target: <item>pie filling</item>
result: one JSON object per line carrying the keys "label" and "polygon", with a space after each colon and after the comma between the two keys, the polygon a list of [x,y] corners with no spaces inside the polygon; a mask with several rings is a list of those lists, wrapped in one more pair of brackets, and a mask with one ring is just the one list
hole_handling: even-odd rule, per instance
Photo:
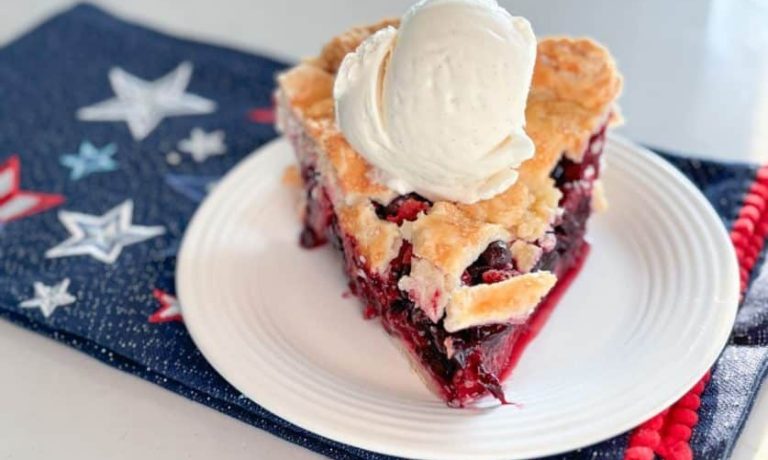
{"label": "pie filling", "polygon": [[[300,243],[307,248],[317,247],[329,241],[342,253],[350,290],[362,300],[364,318],[379,318],[387,331],[399,340],[415,363],[414,367],[424,379],[450,406],[461,407],[488,393],[506,403],[501,383],[510,373],[527,345],[542,327],[557,301],[579,269],[588,252],[588,245],[585,240],[586,224],[592,210],[593,187],[600,174],[600,162],[606,130],[605,124],[592,135],[580,162],[574,162],[564,155],[550,175],[563,195],[558,203],[561,210],[547,235],[538,242],[542,255],[530,271],[547,270],[557,275],[558,282],[523,324],[495,324],[471,327],[452,333],[445,330],[441,320],[436,324],[398,288],[398,281],[410,273],[412,252],[410,243],[405,242],[384,276],[372,272],[358,250],[356,239],[340,230],[331,199],[331,192],[317,172],[318,147],[314,141],[299,128],[300,122],[296,121],[293,129],[286,129],[286,134],[293,144],[298,157],[305,191],[306,205]],[[507,242],[497,241],[490,245],[463,274],[462,282],[467,285],[488,284],[501,281],[519,274]],[[378,217],[398,224],[415,219],[420,212],[429,210],[433,204],[415,193],[396,198],[387,204],[374,203]]]}

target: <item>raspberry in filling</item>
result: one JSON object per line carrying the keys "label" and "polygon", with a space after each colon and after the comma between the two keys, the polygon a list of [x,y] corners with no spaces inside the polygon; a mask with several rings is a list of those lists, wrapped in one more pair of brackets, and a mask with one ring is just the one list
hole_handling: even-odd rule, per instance
{"label": "raspberry in filling", "polygon": [[489,245],[473,264],[469,266],[462,275],[462,282],[467,285],[490,284],[502,281],[516,274],[514,267],[512,256],[507,243],[502,241],[495,241]]}
{"label": "raspberry in filling", "polygon": [[381,219],[401,225],[404,221],[414,221],[421,212],[426,212],[431,207],[432,203],[428,200],[415,193],[397,197],[385,206],[378,203],[374,203],[378,217]]}

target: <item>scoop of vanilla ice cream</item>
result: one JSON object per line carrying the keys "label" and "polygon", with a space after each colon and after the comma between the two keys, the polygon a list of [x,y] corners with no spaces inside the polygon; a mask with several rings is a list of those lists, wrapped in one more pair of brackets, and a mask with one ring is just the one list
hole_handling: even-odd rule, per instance
{"label": "scoop of vanilla ice cream", "polygon": [[416,192],[430,199],[471,203],[492,197],[505,190],[518,179],[517,167],[534,154],[534,145],[524,131],[526,102],[536,57],[536,39],[527,19],[512,16],[493,0],[425,0],[413,6],[404,16],[399,29],[385,28],[372,35],[344,59],[338,71],[334,88],[337,123],[349,143],[375,167],[376,179],[401,194]]}

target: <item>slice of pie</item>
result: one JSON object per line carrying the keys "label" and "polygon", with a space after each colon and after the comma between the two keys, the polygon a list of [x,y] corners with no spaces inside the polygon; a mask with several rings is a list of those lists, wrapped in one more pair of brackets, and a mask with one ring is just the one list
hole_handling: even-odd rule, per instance
{"label": "slice of pie", "polygon": [[423,380],[450,406],[461,407],[489,393],[505,403],[501,382],[511,371],[526,344],[536,335],[554,304],[587,255],[586,224],[591,213],[605,206],[599,179],[606,128],[620,119],[615,104],[622,81],[607,50],[589,39],[546,38],[539,41],[525,113],[525,130],[535,146],[535,155],[521,164],[516,182],[494,197],[471,203],[427,199],[416,193],[399,194],[376,179],[373,166],[348,143],[335,121],[333,86],[342,59],[372,34],[386,26],[398,27],[398,20],[388,20],[366,27],[357,27],[332,39],[317,57],[306,61],[279,75],[276,95],[278,128],[289,139],[295,150],[304,191],[302,245],[310,249],[330,241],[341,254],[351,290],[363,301],[365,318],[377,318],[408,354]]}

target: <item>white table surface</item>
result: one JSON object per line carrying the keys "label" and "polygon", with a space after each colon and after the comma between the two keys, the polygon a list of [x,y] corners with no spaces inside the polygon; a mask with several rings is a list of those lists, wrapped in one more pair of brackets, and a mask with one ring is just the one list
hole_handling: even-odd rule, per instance
{"label": "white table surface", "polygon": [[[609,46],[627,79],[621,103],[627,122],[622,134],[642,143],[722,159],[768,162],[768,0],[613,0],[501,0],[511,12],[528,16],[538,34],[591,35]],[[106,366],[85,355],[0,320],[0,459],[200,459],[311,459],[317,455],[139,379]],[[123,16],[178,34],[293,59],[315,53],[325,39],[346,27],[403,12],[411,0],[293,0],[101,0],[96,2]],[[0,5],[0,43],[7,42],[55,12],[73,3],[67,0],[1,0]],[[768,458],[768,391],[763,391],[734,453],[735,459]]]}

